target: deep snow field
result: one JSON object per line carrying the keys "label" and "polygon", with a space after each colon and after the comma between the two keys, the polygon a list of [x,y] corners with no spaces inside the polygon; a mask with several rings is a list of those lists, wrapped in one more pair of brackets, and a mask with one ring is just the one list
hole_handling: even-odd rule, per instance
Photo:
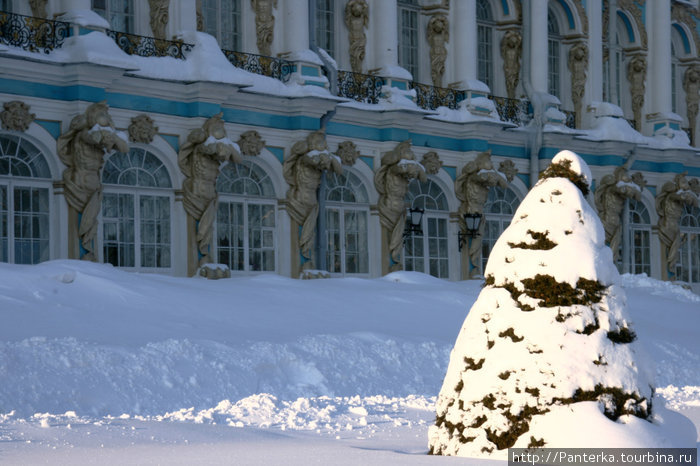
{"label": "deep snow field", "polygon": [[[506,462],[427,456],[427,430],[435,418],[434,403],[444,377],[450,352],[466,314],[480,292],[481,281],[448,282],[414,272],[398,272],[379,279],[352,278],[302,281],[269,274],[214,281],[124,272],[106,265],[63,260],[32,266],[0,265],[0,464],[371,464],[502,464]],[[622,276],[631,318],[643,350],[656,367],[656,403],[662,403],[690,419],[700,431],[700,297],[678,286],[641,276]]]}

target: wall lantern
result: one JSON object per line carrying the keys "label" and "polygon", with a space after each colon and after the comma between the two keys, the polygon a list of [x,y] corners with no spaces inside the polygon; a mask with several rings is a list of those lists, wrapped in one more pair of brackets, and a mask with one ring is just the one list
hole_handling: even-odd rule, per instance
{"label": "wall lantern", "polygon": [[482,213],[464,213],[464,219],[466,226],[466,232],[461,232],[463,231],[458,232],[458,241],[459,251],[461,251],[467,241],[467,238],[473,238],[479,235],[479,231],[481,223],[482,217]]}
{"label": "wall lantern", "polygon": [[404,241],[415,233],[416,234],[421,235],[423,234],[422,227],[422,218],[425,211],[424,209],[416,208],[411,207],[408,211],[408,214],[404,234]]}

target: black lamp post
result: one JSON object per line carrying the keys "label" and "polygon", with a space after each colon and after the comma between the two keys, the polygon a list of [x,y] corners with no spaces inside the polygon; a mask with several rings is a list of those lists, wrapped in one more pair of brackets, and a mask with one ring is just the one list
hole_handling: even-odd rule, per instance
{"label": "black lamp post", "polygon": [[460,252],[467,241],[467,238],[473,238],[479,235],[479,231],[481,223],[482,217],[482,213],[465,213],[463,217],[466,225],[466,232],[461,232],[463,231],[458,232],[458,248]]}
{"label": "black lamp post", "polygon": [[422,217],[425,211],[424,209],[410,207],[408,210],[408,214],[404,234],[404,241],[415,233],[415,234],[423,235],[422,226]]}

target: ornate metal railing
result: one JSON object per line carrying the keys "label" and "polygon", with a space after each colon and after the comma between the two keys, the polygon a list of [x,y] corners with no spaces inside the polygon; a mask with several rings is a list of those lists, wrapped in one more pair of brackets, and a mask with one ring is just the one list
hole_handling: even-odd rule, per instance
{"label": "ornate metal railing", "polygon": [[523,99],[512,99],[504,97],[494,96],[489,96],[490,99],[494,101],[495,106],[501,120],[521,126],[527,123],[531,118],[532,112],[529,100]]}
{"label": "ornate metal railing", "polygon": [[279,58],[227,50],[222,51],[230,63],[237,67],[253,73],[274,78],[286,83],[293,71],[293,62]]}
{"label": "ornate metal railing", "polygon": [[5,12],[0,12],[0,43],[10,46],[18,47],[31,52],[42,52],[48,54],[53,50],[61,47],[65,39],[69,36],[70,28],[68,23],[59,21],[45,19]]}
{"label": "ornate metal railing", "polygon": [[442,88],[416,82],[411,82],[411,88],[416,91],[416,104],[421,108],[428,110],[434,110],[442,105],[451,109],[457,109],[459,103],[464,100],[466,95],[465,91],[448,88]]}
{"label": "ornate metal railing", "polygon": [[338,90],[338,96],[353,99],[357,101],[373,104],[378,104],[381,93],[381,88],[385,82],[383,78],[375,75],[371,75],[338,70],[337,74]]}
{"label": "ornate metal railing", "polygon": [[106,34],[114,40],[119,47],[126,53],[130,55],[136,55],[144,57],[170,57],[178,59],[185,59],[184,53],[191,51],[194,45],[186,43],[181,40],[167,40],[110,30],[106,30]]}

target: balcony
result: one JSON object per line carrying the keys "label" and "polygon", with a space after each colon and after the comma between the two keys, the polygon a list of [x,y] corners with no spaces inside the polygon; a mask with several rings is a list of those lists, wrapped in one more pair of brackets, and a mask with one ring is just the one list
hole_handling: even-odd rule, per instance
{"label": "balcony", "polygon": [[104,32],[114,40],[119,48],[129,55],[135,55],[143,57],[170,57],[182,60],[185,60],[185,52],[191,51],[194,45],[185,43],[181,40],[167,40],[110,30]]}
{"label": "balcony", "polygon": [[294,68],[293,62],[279,58],[228,50],[222,50],[229,62],[234,66],[253,73],[277,79],[283,82],[288,82]]}
{"label": "balcony", "polygon": [[66,39],[70,34],[70,28],[69,23],[27,16],[6,12],[0,12],[0,44],[17,47],[27,51],[48,54],[53,50],[61,47]]}

